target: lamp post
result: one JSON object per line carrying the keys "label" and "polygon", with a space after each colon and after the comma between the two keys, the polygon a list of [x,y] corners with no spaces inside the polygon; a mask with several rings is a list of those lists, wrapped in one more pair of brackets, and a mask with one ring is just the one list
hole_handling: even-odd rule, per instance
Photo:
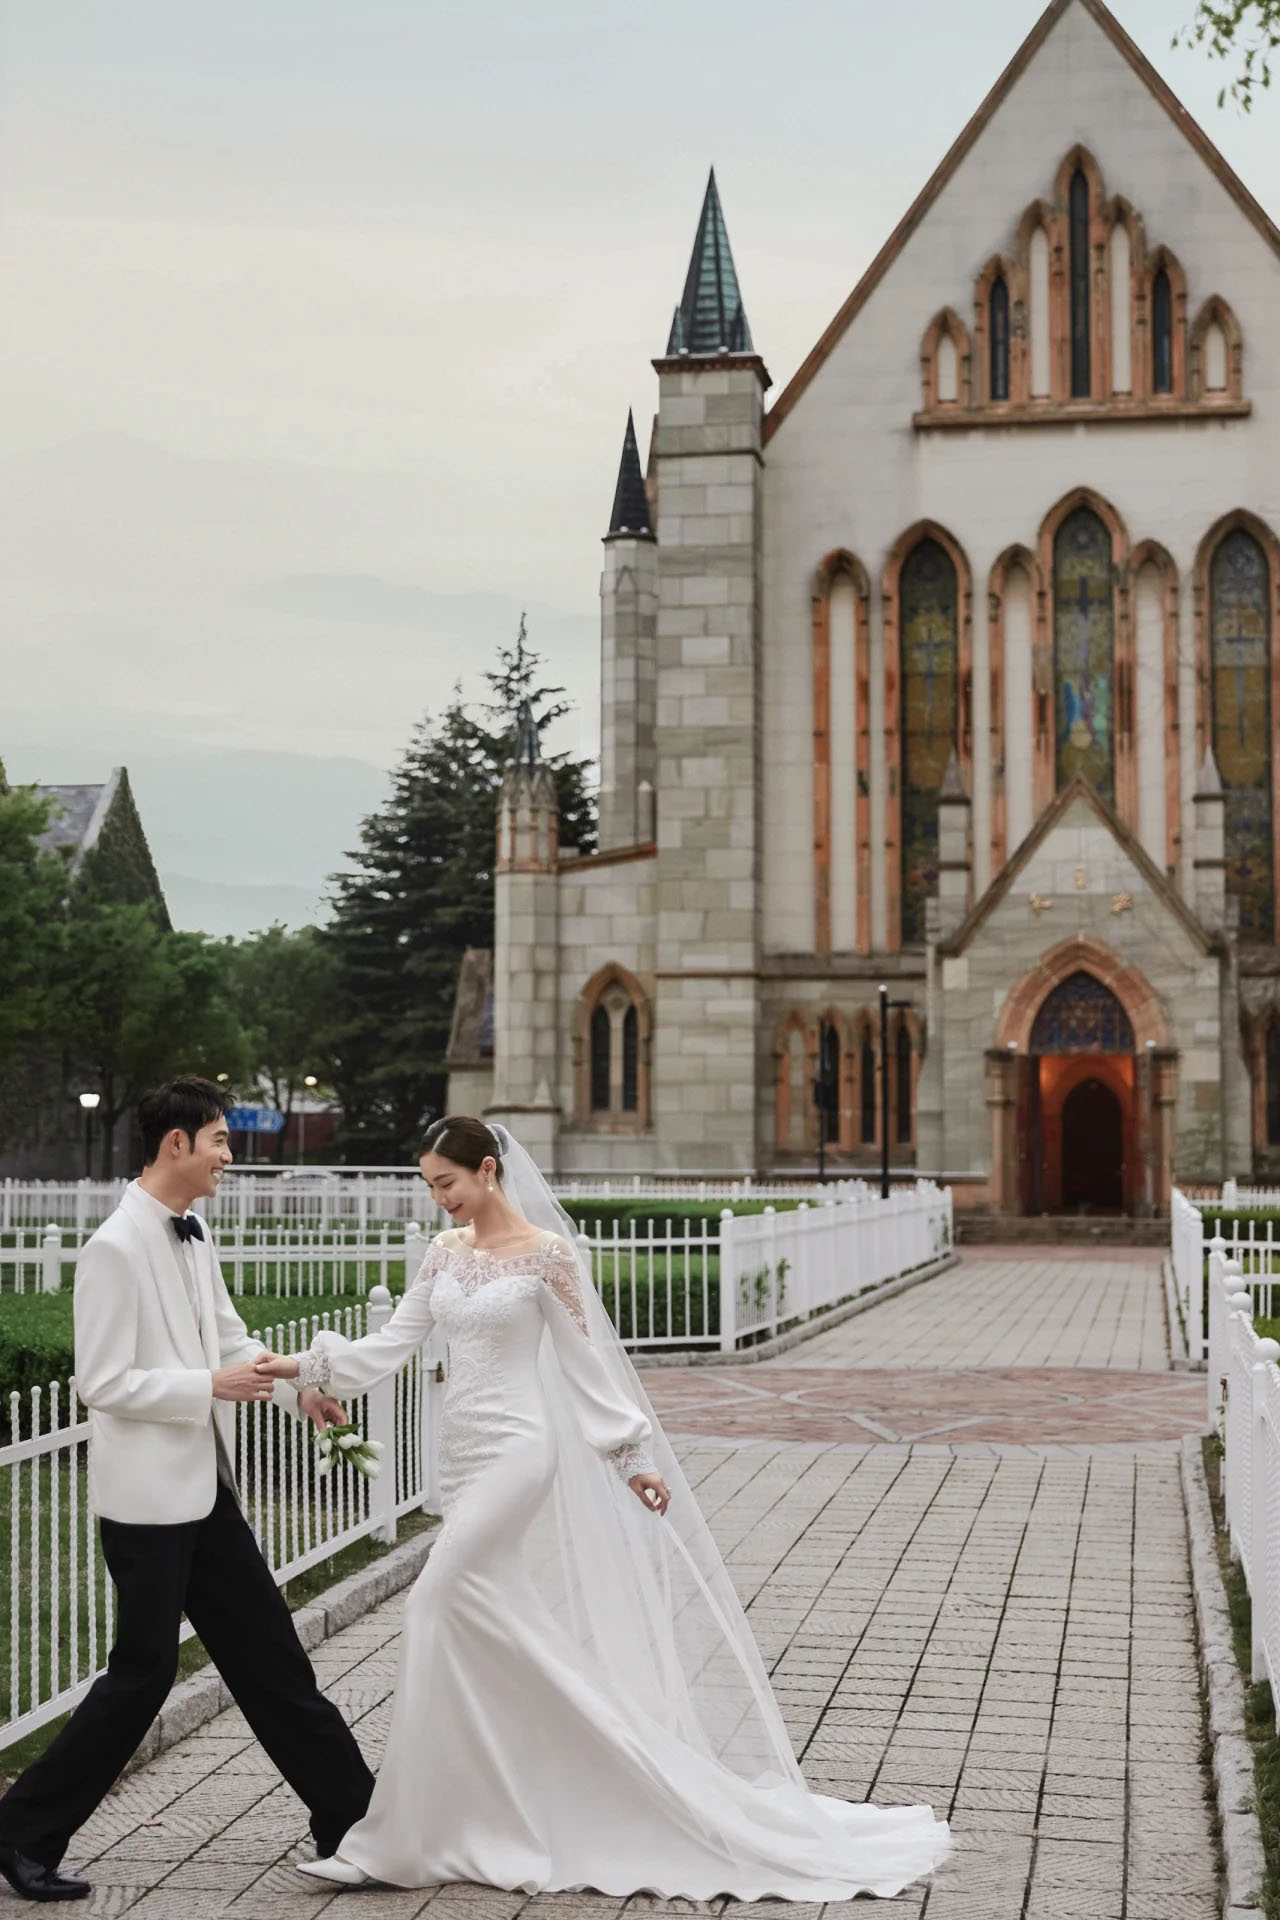
{"label": "lamp post", "polygon": [[306,1091],[299,1109],[298,1148],[297,1160],[299,1165],[303,1165],[305,1148],[305,1122],[306,1116],[305,1103],[311,1092],[317,1084],[317,1077],[311,1074],[304,1076],[303,1086]]}
{"label": "lamp post", "polygon": [[889,1091],[888,1016],[889,1009],[905,1009],[911,1006],[910,1000],[889,1000],[887,985],[881,984],[878,989],[880,1006],[881,1126],[881,1198],[888,1199],[890,1191],[889,1160]]}
{"label": "lamp post", "polygon": [[79,1103],[84,1113],[85,1121],[85,1180],[92,1178],[92,1138],[93,1116],[100,1103],[100,1093],[86,1091],[79,1094]]}
{"label": "lamp post", "polygon": [[818,1072],[814,1082],[814,1098],[818,1122],[818,1177],[820,1185],[826,1183],[826,1163],[827,1125],[829,1117],[838,1114],[838,1041],[834,1028],[824,1020],[819,1025],[818,1048]]}

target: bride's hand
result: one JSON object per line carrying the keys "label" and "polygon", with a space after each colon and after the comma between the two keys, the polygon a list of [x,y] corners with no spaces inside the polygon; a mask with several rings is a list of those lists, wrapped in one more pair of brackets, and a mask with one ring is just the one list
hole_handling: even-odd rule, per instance
{"label": "bride's hand", "polygon": [[628,1484],[646,1506],[659,1515],[665,1513],[670,1501],[670,1490],[661,1475],[654,1473],[640,1473],[631,1477]]}
{"label": "bride's hand", "polygon": [[299,1371],[299,1362],[297,1356],[278,1355],[265,1350],[256,1357],[253,1364],[256,1371],[260,1374],[269,1376],[274,1379],[288,1380],[296,1378]]}

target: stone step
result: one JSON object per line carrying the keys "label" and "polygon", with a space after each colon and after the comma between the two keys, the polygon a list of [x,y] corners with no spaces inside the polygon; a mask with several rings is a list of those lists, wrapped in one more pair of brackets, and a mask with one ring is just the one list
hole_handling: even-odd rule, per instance
{"label": "stone step", "polygon": [[956,1240],[963,1245],[1086,1245],[1167,1248],[1170,1228],[1166,1218],[1088,1215],[1023,1217],[975,1213],[957,1215],[955,1224]]}

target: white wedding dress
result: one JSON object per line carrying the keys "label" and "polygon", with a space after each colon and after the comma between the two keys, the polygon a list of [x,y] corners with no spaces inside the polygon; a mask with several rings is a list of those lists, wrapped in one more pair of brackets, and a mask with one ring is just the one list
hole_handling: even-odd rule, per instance
{"label": "white wedding dress", "polygon": [[[354,1343],[326,1332],[302,1358],[300,1382],[356,1395],[399,1368],[438,1325],[448,1339],[449,1373],[439,1438],[444,1525],[405,1607],[398,1679],[384,1757],[369,1812],[342,1842],[341,1855],[376,1880],[407,1887],[462,1880],[530,1892],[593,1888],[604,1894],[838,1900],[863,1892],[889,1897],[934,1869],[949,1852],[948,1827],[923,1806],[886,1810],[811,1793],[805,1788],[741,1609],[678,1468],[569,1244],[547,1232],[531,1252],[499,1257],[476,1251],[453,1229],[435,1238],[419,1276],[384,1329]],[[656,1465],[674,1487],[667,1515],[647,1511],[625,1480]]]}

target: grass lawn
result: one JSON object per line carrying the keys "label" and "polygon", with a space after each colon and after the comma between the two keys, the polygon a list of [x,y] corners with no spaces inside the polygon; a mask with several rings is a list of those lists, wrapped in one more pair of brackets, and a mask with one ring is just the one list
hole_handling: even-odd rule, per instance
{"label": "grass lawn", "polygon": [[1230,1555],[1220,1483],[1221,1442],[1213,1435],[1203,1441],[1203,1453],[1215,1523],[1217,1548],[1230,1614],[1235,1653],[1245,1684],[1245,1727],[1254,1749],[1255,1799],[1266,1859],[1266,1874],[1261,1892],[1263,1920],[1280,1920],[1280,1741],[1272,1692],[1268,1682],[1251,1683],[1251,1601],[1242,1568]]}

